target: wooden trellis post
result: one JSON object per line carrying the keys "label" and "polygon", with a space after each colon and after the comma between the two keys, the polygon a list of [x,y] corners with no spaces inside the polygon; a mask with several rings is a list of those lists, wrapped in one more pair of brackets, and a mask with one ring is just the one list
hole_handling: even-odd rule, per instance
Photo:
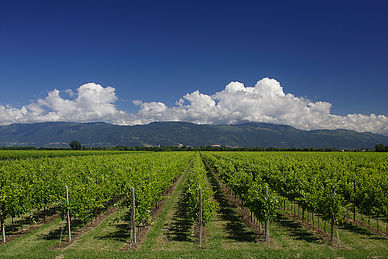
{"label": "wooden trellis post", "polygon": [[131,242],[134,244],[136,244],[136,230],[135,213],[135,190],[133,186],[132,188],[132,203],[131,220]]}
{"label": "wooden trellis post", "polygon": [[202,189],[203,188],[199,187],[199,237],[200,247],[202,247]]}
{"label": "wooden trellis post", "polygon": [[65,191],[67,207],[67,224],[68,238],[68,242],[71,242],[71,236],[70,219],[69,202],[68,186],[66,184],[65,189]]}
{"label": "wooden trellis post", "polygon": [[[265,224],[265,242],[268,242],[269,240],[269,226],[268,211],[268,207],[267,210],[267,218]],[[267,202],[269,198],[268,191],[268,186],[266,186],[265,191],[266,197]]]}

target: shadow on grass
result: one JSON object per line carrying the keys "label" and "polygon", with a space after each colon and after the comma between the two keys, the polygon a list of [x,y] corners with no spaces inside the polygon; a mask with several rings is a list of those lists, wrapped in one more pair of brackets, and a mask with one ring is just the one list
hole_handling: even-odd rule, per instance
{"label": "shadow on grass", "polygon": [[319,238],[312,233],[305,229],[302,225],[297,222],[293,221],[282,215],[278,215],[276,222],[280,225],[285,228],[292,234],[289,234],[297,240],[302,240],[307,242],[320,243],[321,241]]}
{"label": "shadow on grass", "polygon": [[[43,234],[41,237],[42,239],[47,240],[60,240],[62,234],[62,241],[65,240],[67,240],[67,228],[66,224],[61,227],[53,230],[46,234]],[[73,220],[71,223],[71,227],[72,237],[73,235],[73,231],[76,230],[85,225],[85,222],[78,220]]]}
{"label": "shadow on grass", "polygon": [[127,242],[130,238],[130,224],[128,223],[118,223],[113,225],[116,230],[113,232],[103,236],[99,236],[98,239],[103,240],[107,239],[111,239],[123,242]]}
{"label": "shadow on grass", "polygon": [[185,195],[181,195],[179,199],[177,204],[177,208],[175,214],[174,214],[172,223],[167,227],[168,231],[167,233],[167,237],[169,241],[192,241],[191,230],[193,226],[194,223],[192,219],[190,219],[189,212],[186,205],[186,200]]}
{"label": "shadow on grass", "polygon": [[32,215],[28,216],[26,215],[22,217],[22,218],[18,220],[14,220],[10,225],[6,225],[6,233],[14,233],[26,226],[30,226],[36,224],[37,222],[42,223],[44,222],[45,218],[49,217],[57,213],[58,211],[58,207],[54,207],[52,208],[45,210],[47,211],[39,210]]}
{"label": "shadow on grass", "polygon": [[[126,241],[130,238],[130,230],[129,232],[130,227],[129,223],[111,223],[114,224],[115,231],[106,235],[100,236],[96,238],[103,240],[106,239],[112,239],[125,242]],[[67,240],[67,227],[65,223],[62,227],[55,229],[51,231],[47,234],[42,235],[41,238],[45,240]],[[72,235],[73,237],[74,233],[85,227],[86,223],[86,222],[81,221],[76,219],[72,221],[71,226]],[[96,227],[95,225],[93,228]]]}
{"label": "shadow on grass", "polygon": [[213,174],[208,171],[208,177],[214,193],[215,200],[219,203],[218,212],[221,216],[221,219],[227,222],[226,225],[226,230],[228,234],[228,238],[240,242],[256,242],[256,234],[251,230],[244,225],[243,220],[239,214],[238,210],[228,199],[218,182],[215,178]]}
{"label": "shadow on grass", "polygon": [[63,227],[50,231],[49,233],[41,236],[42,239],[47,240],[59,240],[61,236],[61,232],[62,234],[62,241],[64,238],[67,239],[67,233],[66,226],[63,226]]}
{"label": "shadow on grass", "polygon": [[341,228],[351,232],[366,236],[368,239],[383,240],[386,238],[378,236],[377,235],[362,227],[352,224],[348,222],[345,222],[341,227]]}

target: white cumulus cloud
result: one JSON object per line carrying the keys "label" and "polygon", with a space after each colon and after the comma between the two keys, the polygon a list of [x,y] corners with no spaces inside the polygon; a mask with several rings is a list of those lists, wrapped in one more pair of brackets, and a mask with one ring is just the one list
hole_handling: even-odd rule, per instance
{"label": "white cumulus cloud", "polygon": [[118,109],[115,105],[117,98],[114,87],[106,87],[93,83],[88,83],[81,86],[74,92],[69,89],[64,91],[69,98],[61,98],[59,90],[50,91],[46,97],[23,107],[17,108],[7,105],[0,105],[0,125],[15,123],[54,121],[72,121],[79,122],[102,121],[111,122],[115,124],[127,125],[144,124],[156,121],[183,121],[201,124],[234,124],[244,122],[263,122],[290,125],[302,130],[325,129],[347,129],[362,132],[366,131],[388,135],[388,117],[383,115],[349,114],[345,116],[336,115],[331,113],[331,103],[320,101],[314,102],[306,98],[294,96],[291,92],[286,94],[279,82],[274,79],[264,78],[257,82],[254,87],[247,87],[239,82],[231,82],[221,91],[209,95],[196,91],[187,94],[177,101],[175,105],[170,107],[162,102],[144,102],[136,99],[132,103],[139,107],[139,112],[130,114]]}
{"label": "white cumulus cloud", "polygon": [[116,123],[122,122],[123,118],[127,116],[125,112],[117,109],[114,104],[117,99],[114,88],[110,87],[104,87],[98,84],[92,83],[88,83],[78,87],[76,94],[69,90],[64,91],[71,97],[75,96],[75,99],[65,99],[60,96],[60,91],[56,89],[48,93],[47,97],[43,99],[39,99],[35,102],[29,105],[18,108],[0,105],[0,124],[4,125],[12,123],[26,123],[33,122],[56,121],[71,121],[76,122],[99,121],[110,121]]}
{"label": "white cumulus cloud", "polygon": [[152,102],[146,103],[139,101],[133,102],[140,107],[140,111],[134,115],[129,124],[143,124],[155,121],[186,121],[201,124],[232,124],[244,122],[265,122],[269,123],[290,125],[302,130],[325,129],[347,129],[362,132],[368,131],[388,135],[388,117],[381,115],[376,115],[350,114],[343,116],[331,114],[331,103],[319,101],[315,102],[302,97],[297,97],[290,93],[286,94],[279,82],[274,79],[264,78],[257,82],[254,87],[247,87],[243,84],[239,82],[232,82],[227,85],[225,89],[212,95],[207,95],[199,92],[198,90],[187,94],[177,102],[177,106],[167,107],[162,103],[156,103]]}

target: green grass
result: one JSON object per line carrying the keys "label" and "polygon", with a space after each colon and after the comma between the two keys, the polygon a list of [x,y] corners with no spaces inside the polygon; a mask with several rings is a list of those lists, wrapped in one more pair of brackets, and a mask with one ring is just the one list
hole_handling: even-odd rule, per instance
{"label": "green grass", "polygon": [[40,258],[53,257],[59,253],[56,251],[48,251],[48,249],[54,246],[59,244],[59,240],[60,232],[64,224],[61,219],[57,219],[47,224],[46,224],[16,239],[11,242],[0,245],[0,258],[9,258],[13,257],[18,258]]}
{"label": "green grass", "polygon": [[170,251],[118,251],[114,252],[106,251],[91,251],[87,253],[80,251],[69,251],[63,254],[65,258],[315,258],[337,258],[339,257],[361,259],[359,258],[374,258],[368,251],[348,250],[311,250],[313,249],[303,250],[284,249],[282,250],[265,248],[261,250],[253,249],[238,250],[232,249],[228,250],[216,249],[211,250],[201,249],[193,251],[176,250]]}
{"label": "green grass", "polygon": [[185,208],[183,192],[185,183],[188,175],[187,170],[182,176],[175,189],[167,201],[164,208],[157,218],[154,225],[148,234],[147,238],[141,248],[142,252],[153,251],[157,252],[162,251],[195,251],[198,246],[194,241],[194,223],[187,216],[187,212]]}
{"label": "green grass", "polygon": [[97,251],[114,251],[120,249],[130,238],[129,232],[130,226],[128,222],[124,220],[125,215],[129,212],[129,208],[120,208],[120,210],[106,218],[96,227],[92,229],[88,232],[78,239],[70,246],[65,250],[76,250]]}
{"label": "green grass", "polygon": [[208,173],[208,177],[214,192],[215,192],[214,201],[218,204],[216,212],[206,229],[207,235],[204,246],[208,249],[223,250],[238,250],[240,249],[245,250],[249,249],[253,250],[260,249],[264,249],[263,245],[257,242],[258,237],[252,230],[244,224],[241,216],[238,210],[227,198],[215,177],[210,173]]}

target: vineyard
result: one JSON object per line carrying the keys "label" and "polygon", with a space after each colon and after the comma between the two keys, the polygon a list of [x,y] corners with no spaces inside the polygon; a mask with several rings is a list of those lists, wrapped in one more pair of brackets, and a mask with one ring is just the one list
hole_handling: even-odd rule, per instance
{"label": "vineyard", "polygon": [[31,257],[36,258],[62,256],[62,258],[99,257],[213,257],[217,258],[234,257],[336,257],[355,258],[388,256],[388,157],[385,153],[309,152],[147,152],[71,151],[0,151],[0,214],[2,238],[0,257]]}

